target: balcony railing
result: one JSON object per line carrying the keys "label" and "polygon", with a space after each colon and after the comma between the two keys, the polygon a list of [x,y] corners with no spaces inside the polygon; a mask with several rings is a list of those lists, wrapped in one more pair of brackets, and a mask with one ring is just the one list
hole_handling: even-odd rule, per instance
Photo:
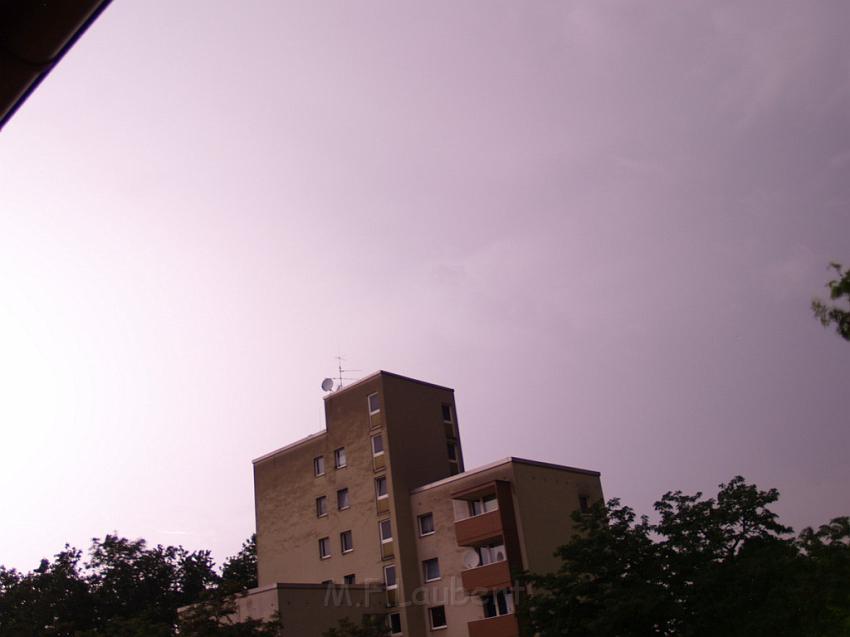
{"label": "balcony railing", "polygon": [[482,514],[455,521],[455,530],[457,542],[459,546],[469,546],[500,535],[502,534],[502,521],[499,509]]}
{"label": "balcony railing", "polygon": [[509,565],[506,560],[504,560],[462,571],[461,576],[463,587],[469,593],[508,588],[511,586],[511,575]]}
{"label": "balcony railing", "polygon": [[468,627],[469,637],[518,637],[519,633],[518,623],[514,614],[508,614],[469,622]]}

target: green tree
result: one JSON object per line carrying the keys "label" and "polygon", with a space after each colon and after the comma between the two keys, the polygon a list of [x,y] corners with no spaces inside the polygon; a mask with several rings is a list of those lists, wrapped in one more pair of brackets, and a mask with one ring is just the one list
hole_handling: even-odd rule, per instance
{"label": "green tree", "polygon": [[651,525],[645,516],[638,520],[632,510],[615,500],[597,504],[586,514],[574,514],[577,534],[556,553],[563,560],[556,574],[525,574],[526,594],[521,600],[519,612],[529,634],[549,636],[616,637],[652,635],[699,637],[722,635],[820,637],[850,635],[850,521],[842,517],[816,531],[807,528],[796,539],[769,508],[780,497],[776,490],[762,491],[738,477],[721,486],[715,499],[669,491],[654,505],[659,521]]}
{"label": "green tree", "polygon": [[803,591],[808,595],[801,603],[817,608],[820,612],[812,619],[813,629],[810,634],[831,635],[850,635],[850,517],[841,517],[832,520],[829,524],[820,526],[816,531],[811,528],[804,529],[800,534],[798,542],[801,552],[812,567],[806,571],[807,581]]}
{"label": "green tree", "polygon": [[829,290],[829,298],[834,303],[830,304],[818,298],[814,298],[811,303],[812,312],[825,328],[834,324],[837,334],[846,340],[850,341],[850,307],[846,308],[837,303],[843,298],[850,303],[850,270],[844,272],[841,264],[833,262],[829,266],[837,273],[837,278],[829,281],[826,286]]}
{"label": "green tree", "polygon": [[68,546],[51,560],[42,560],[38,568],[28,574],[0,567],[0,635],[13,637],[39,635],[63,637],[165,637],[173,634],[178,618],[177,609],[205,598],[212,590],[218,590],[219,578],[208,550],[191,552],[181,547],[148,547],[144,540],[132,540],[108,534],[103,540],[95,538],[89,548],[87,561],[83,561],[83,552]]}
{"label": "green tree", "polygon": [[596,502],[588,513],[573,515],[579,531],[572,541],[558,549],[556,555],[563,561],[557,573],[541,575],[527,574],[525,582],[533,593],[520,608],[520,613],[531,625],[529,634],[554,635],[652,635],[655,626],[666,621],[670,614],[666,593],[660,583],[658,548],[651,538],[651,527],[645,516],[636,522],[635,512],[614,499],[606,505]]}
{"label": "green tree", "polygon": [[257,578],[257,565],[256,534],[252,534],[242,545],[241,549],[237,554],[226,559],[222,568],[221,587],[229,590],[238,591],[254,588],[258,585]]}
{"label": "green tree", "polygon": [[0,567],[0,635],[11,637],[39,634],[62,637],[74,635],[75,631],[92,626],[94,621],[94,609],[89,583],[81,572],[80,563],[82,552],[67,545],[64,550],[55,556],[53,561],[42,560],[38,568],[26,574]]}
{"label": "green tree", "polygon": [[387,637],[389,634],[385,616],[381,615],[363,615],[360,624],[356,624],[347,618],[343,618],[338,622],[338,626],[334,627],[323,633],[323,637]]}
{"label": "green tree", "polygon": [[215,586],[218,581],[213,562],[208,551],[190,552],[181,547],[163,546],[148,548],[144,539],[130,540],[108,534],[103,540],[93,540],[87,564],[89,584],[97,614],[95,625],[109,634],[117,633],[120,625],[130,624],[130,628],[121,628],[126,632],[139,623],[150,631],[159,633],[172,629],[177,620],[177,608],[194,602],[207,590]]}

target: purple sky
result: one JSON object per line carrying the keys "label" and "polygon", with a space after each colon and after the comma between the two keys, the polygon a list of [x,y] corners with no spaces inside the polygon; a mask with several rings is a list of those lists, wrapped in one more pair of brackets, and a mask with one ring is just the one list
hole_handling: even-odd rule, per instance
{"label": "purple sky", "polygon": [[816,324],[807,306],[828,278],[827,261],[850,259],[850,2],[484,2],[114,2],[21,109],[0,136],[0,468],[0,563],[29,570],[68,541],[81,546],[108,532],[213,550],[219,560],[235,552],[254,526],[251,459],[323,427],[322,378],[332,374],[339,349],[363,375],[380,368],[455,387],[468,468],[510,455],[599,469],[605,490],[644,512],[665,489],[708,490],[737,474],[784,494],[777,510],[796,528],[850,512],[850,346]]}

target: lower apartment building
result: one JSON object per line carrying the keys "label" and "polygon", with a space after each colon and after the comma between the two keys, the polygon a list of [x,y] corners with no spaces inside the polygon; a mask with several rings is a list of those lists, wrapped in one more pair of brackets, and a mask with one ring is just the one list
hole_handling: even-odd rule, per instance
{"label": "lower apartment building", "polygon": [[572,513],[603,497],[598,472],[511,457],[471,470],[465,470],[453,390],[382,371],[325,396],[326,429],[254,460],[255,499],[259,586],[238,600],[239,616],[268,618],[279,612],[285,636],[318,637],[345,615],[358,622],[360,614],[385,614],[392,636],[425,637],[437,631],[441,637],[515,637],[520,633],[515,614],[518,592],[512,582],[519,571],[548,572],[558,568],[554,550],[568,541],[572,532]]}

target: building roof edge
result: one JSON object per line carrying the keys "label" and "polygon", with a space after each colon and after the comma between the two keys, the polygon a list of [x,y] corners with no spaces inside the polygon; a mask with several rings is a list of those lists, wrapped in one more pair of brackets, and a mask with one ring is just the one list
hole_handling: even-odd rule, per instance
{"label": "building roof edge", "polygon": [[539,461],[516,457],[507,457],[446,478],[423,485],[411,490],[411,494],[419,493],[432,488],[458,481],[465,478],[497,467],[502,465],[511,463],[522,464],[578,473],[595,477],[600,477],[601,473],[598,471],[585,469],[564,465]]}
{"label": "building roof edge", "polygon": [[417,493],[439,486],[457,481],[466,477],[492,469],[505,464],[509,464],[512,460],[510,456],[475,468],[470,470],[417,487],[410,491],[411,495]]}
{"label": "building roof edge", "polygon": [[255,458],[251,463],[255,465],[282,453],[286,452],[323,436],[327,435],[327,430],[323,430],[312,434],[311,434],[294,442]]}
{"label": "building roof edge", "polygon": [[584,474],[600,478],[601,474],[599,471],[564,465],[542,461],[533,460],[517,457],[510,457],[511,460],[516,463],[568,471]]}
{"label": "building roof edge", "polygon": [[369,381],[381,376],[389,377],[419,384],[454,393],[454,388],[448,387],[402,375],[384,370],[379,370],[361,378],[346,386],[336,391],[325,394],[323,398],[327,400],[333,397],[349,390]]}

